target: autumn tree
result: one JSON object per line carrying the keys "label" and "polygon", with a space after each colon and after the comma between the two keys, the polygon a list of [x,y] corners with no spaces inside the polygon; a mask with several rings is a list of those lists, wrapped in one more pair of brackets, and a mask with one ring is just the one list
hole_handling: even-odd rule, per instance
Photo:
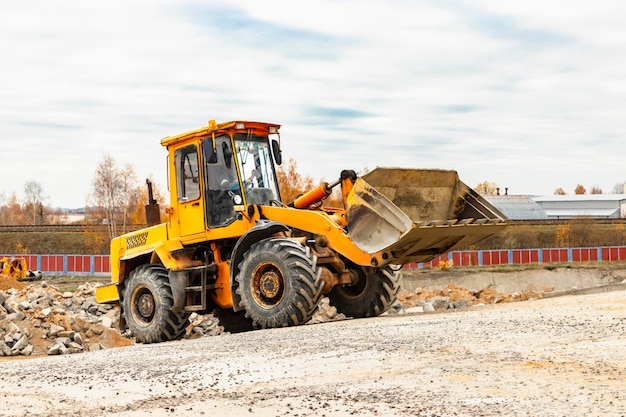
{"label": "autumn tree", "polygon": [[292,202],[300,195],[314,188],[314,180],[310,177],[305,177],[300,174],[297,169],[297,162],[291,157],[287,162],[278,167],[277,172],[277,178],[283,204],[288,204]]}
{"label": "autumn tree", "polygon": [[499,188],[497,184],[493,182],[485,181],[481,183],[480,183],[475,187],[475,191],[480,194],[483,195],[496,195],[498,192]]}
{"label": "autumn tree", "polygon": [[574,192],[576,195],[581,195],[586,194],[586,189],[583,185],[579,184],[578,184],[575,189]]}
{"label": "autumn tree", "polygon": [[0,207],[0,224],[7,225],[21,225],[26,223],[26,217],[24,211],[16,195],[12,194],[8,199],[6,203]]}
{"label": "autumn tree", "polygon": [[[129,221],[131,225],[142,225],[146,224],[145,205],[148,204],[148,190],[147,185],[144,183],[138,186],[133,193],[134,197],[129,201],[128,214]],[[156,200],[160,207],[162,220],[165,216],[165,208],[168,203],[165,195],[159,188],[152,178],[149,178],[153,188],[153,198]]]}
{"label": "autumn tree", "polygon": [[554,191],[554,195],[565,195],[567,194],[563,188],[560,187],[558,188]]}
{"label": "autumn tree", "polygon": [[88,197],[88,201],[95,206],[94,211],[101,216],[107,227],[109,239],[112,239],[120,234],[126,233],[126,228],[129,222],[129,214],[131,202],[135,197],[134,191],[137,189],[137,178],[132,166],[127,165],[123,168],[118,168],[114,159],[110,154],[106,154],[98,165],[92,183],[93,188],[92,192]]}

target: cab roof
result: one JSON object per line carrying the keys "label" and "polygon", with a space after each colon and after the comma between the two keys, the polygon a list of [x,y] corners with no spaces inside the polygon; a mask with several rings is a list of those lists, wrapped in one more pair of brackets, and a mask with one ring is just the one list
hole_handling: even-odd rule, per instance
{"label": "cab roof", "polygon": [[249,133],[259,135],[266,135],[270,133],[278,133],[280,126],[279,124],[251,121],[230,121],[217,124],[214,120],[210,120],[207,126],[203,127],[176,135],[166,137],[161,140],[161,145],[166,147],[177,142],[192,138],[209,136],[213,134],[232,133]]}

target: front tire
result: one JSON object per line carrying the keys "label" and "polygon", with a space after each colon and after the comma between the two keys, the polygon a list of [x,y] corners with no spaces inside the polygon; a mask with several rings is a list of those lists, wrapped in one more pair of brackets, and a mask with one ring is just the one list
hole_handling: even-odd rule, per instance
{"label": "front tire", "polygon": [[122,305],[128,328],[138,343],[155,343],[180,339],[184,336],[186,328],[189,323],[189,314],[171,311],[173,304],[173,297],[168,275],[168,270],[159,265],[147,264],[139,267],[132,271],[125,288]]}
{"label": "front tire", "polygon": [[280,237],[272,237],[253,244],[244,255],[235,279],[238,285],[237,292],[241,299],[240,304],[245,311],[246,317],[252,320],[254,327],[272,328],[304,324],[309,321],[317,309],[323,285],[322,280],[318,277],[315,258],[311,256],[309,248],[289,239]]}
{"label": "front tire", "polygon": [[252,320],[245,316],[245,311],[241,310],[236,312],[231,308],[223,309],[219,307],[215,307],[213,314],[218,320],[218,324],[222,326],[224,330],[230,333],[238,333],[250,331],[255,329]]}
{"label": "front tire", "polygon": [[385,267],[374,273],[369,273],[363,268],[356,268],[351,271],[357,275],[355,282],[351,285],[343,286],[337,284],[328,295],[330,304],[336,307],[338,312],[350,317],[359,318],[378,316],[388,310],[395,301],[400,288],[400,275],[395,273],[390,267]]}

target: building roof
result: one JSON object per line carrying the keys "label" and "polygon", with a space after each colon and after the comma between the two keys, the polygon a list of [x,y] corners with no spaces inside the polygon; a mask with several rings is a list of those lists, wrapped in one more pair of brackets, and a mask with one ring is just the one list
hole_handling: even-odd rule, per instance
{"label": "building roof", "polygon": [[541,196],[533,197],[533,200],[539,204],[547,214],[548,218],[555,219],[564,219],[578,217],[613,218],[621,218],[624,210],[623,206],[626,206],[626,195],[622,194],[593,194],[589,195],[561,195]]}
{"label": "building roof", "polygon": [[489,195],[484,197],[507,217],[510,219],[519,220],[524,220],[547,219],[548,217],[543,208],[529,196],[495,195]]}

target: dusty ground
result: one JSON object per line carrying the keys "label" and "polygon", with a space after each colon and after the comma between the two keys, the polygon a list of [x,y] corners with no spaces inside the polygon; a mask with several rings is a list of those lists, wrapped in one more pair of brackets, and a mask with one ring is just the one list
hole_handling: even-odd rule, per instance
{"label": "dusty ground", "polygon": [[180,415],[281,416],[559,416],[626,416],[626,291],[615,291],[598,294],[571,296],[480,306],[458,311],[387,316],[196,339],[153,345],[136,345],[81,354],[3,362],[0,416],[176,416]]}

